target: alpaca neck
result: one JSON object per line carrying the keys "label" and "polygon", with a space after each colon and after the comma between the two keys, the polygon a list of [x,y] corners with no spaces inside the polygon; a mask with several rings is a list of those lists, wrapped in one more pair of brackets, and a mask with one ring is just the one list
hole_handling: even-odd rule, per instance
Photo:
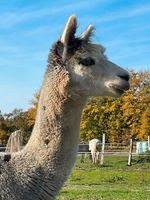
{"label": "alpaca neck", "polygon": [[[56,84],[51,84],[52,86],[50,89],[49,85],[49,81],[46,81],[42,89],[40,98],[39,103],[34,129],[30,139],[27,145],[27,149],[37,154],[38,159],[43,158],[44,151],[49,152],[51,156],[54,152],[54,151],[67,149],[75,147],[79,141],[79,130],[83,107],[84,107],[86,100],[85,98],[78,95],[73,94],[66,92],[66,84],[60,83]],[[57,85],[60,84],[60,86]],[[41,156],[40,154],[41,151]]]}
{"label": "alpaca neck", "polygon": [[[79,141],[79,130],[83,107],[85,100],[79,104],[78,101],[73,99],[64,97],[52,90],[51,92],[51,96],[47,93],[44,92],[43,96],[41,96],[40,101],[39,108],[38,108],[36,120],[32,135],[26,147],[29,151],[34,152],[34,156],[41,160],[45,159],[44,156],[51,158],[52,155],[64,153],[65,155],[67,150],[69,155],[72,148],[76,151],[76,148]],[[52,99],[55,95],[58,99]]]}
{"label": "alpaca neck", "polygon": [[[40,173],[40,182],[42,179],[43,184],[49,184],[53,189],[53,195],[55,195],[61,187],[68,176],[74,164],[78,147],[79,137],[79,131],[82,112],[86,99],[80,96],[66,92],[66,84],[55,84],[50,88],[50,82],[46,81],[42,88],[39,103],[35,124],[32,134],[27,145],[19,155],[14,158],[15,163],[17,163],[17,171],[18,173],[20,164],[24,170],[22,173],[29,174],[30,178],[35,173]],[[49,180],[46,183],[45,180]],[[24,180],[27,181],[28,179]]]}
{"label": "alpaca neck", "polygon": [[15,184],[11,192],[15,197],[15,191],[17,191],[17,198],[21,200],[28,199],[28,200],[37,199],[54,200],[59,191],[68,177],[75,161],[78,148],[80,122],[83,108],[86,102],[86,98],[76,92],[71,83],[70,77],[66,69],[61,67],[57,69],[52,68],[56,71],[50,72],[51,68],[48,68],[40,95],[39,104],[34,128],[30,138],[24,149],[19,152],[14,154],[10,162],[10,166],[8,170],[12,173],[12,177],[15,177]]}

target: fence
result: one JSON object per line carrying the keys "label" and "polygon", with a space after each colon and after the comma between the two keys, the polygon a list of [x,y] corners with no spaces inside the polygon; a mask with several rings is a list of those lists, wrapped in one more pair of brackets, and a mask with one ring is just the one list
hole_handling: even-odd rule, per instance
{"label": "fence", "polygon": [[[109,155],[118,156],[128,156],[128,164],[129,166],[132,165],[132,158],[135,156],[150,156],[150,154],[146,154],[146,151],[150,151],[150,138],[148,137],[147,147],[145,149],[145,143],[142,144],[144,144],[144,148],[145,150],[143,152],[143,146],[138,144],[140,143],[138,142],[133,142],[131,138],[130,143],[126,144],[120,143],[105,143],[105,136],[103,133],[102,142],[99,144],[101,149],[100,154],[100,163],[101,165],[104,164],[105,160],[105,156]],[[89,150],[89,144],[79,144],[78,152],[78,156],[82,157],[81,158],[81,162],[83,162],[85,156],[91,157],[91,153]],[[0,146],[0,158],[3,157],[9,153],[7,152],[5,152],[6,148],[7,147]]]}
{"label": "fence", "polygon": [[[132,165],[132,159],[134,156],[138,156],[139,157],[144,155],[145,157],[148,156],[150,157],[150,153],[147,154],[148,151],[150,151],[150,139],[148,135],[148,141],[142,142],[133,142],[132,138],[128,144],[126,142],[125,144],[121,143],[105,143],[105,134],[103,134],[102,141],[99,145],[100,145],[99,149],[101,149],[100,154],[100,163],[101,165],[104,164],[104,160],[105,156],[109,155],[116,156],[128,156],[128,163],[127,163],[129,166]],[[79,148],[78,155],[82,156],[81,157],[81,161],[83,162],[83,159],[85,155],[89,155],[92,154],[88,151],[81,151],[81,149],[88,149],[88,144],[79,144]]]}

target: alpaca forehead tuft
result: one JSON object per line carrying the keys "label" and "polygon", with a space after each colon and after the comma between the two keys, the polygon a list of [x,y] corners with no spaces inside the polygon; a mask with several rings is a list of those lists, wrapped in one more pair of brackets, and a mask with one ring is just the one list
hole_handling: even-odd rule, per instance
{"label": "alpaca forehead tuft", "polygon": [[92,52],[102,53],[103,54],[106,50],[106,48],[100,44],[91,43],[89,49],[88,49],[90,52],[90,48]]}
{"label": "alpaca forehead tuft", "polygon": [[90,54],[90,55],[98,58],[98,57],[102,55],[103,56],[106,50],[107,49],[103,46],[99,44],[92,43],[88,43],[83,45],[82,44],[81,49],[78,49],[80,50],[75,53],[84,57],[84,54],[85,56]]}

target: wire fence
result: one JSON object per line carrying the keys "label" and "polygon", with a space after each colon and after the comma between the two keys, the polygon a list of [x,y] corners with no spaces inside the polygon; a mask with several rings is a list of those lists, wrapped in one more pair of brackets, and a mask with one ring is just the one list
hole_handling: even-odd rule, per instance
{"label": "wire fence", "polygon": [[[128,155],[128,166],[131,166],[132,164],[133,157],[138,156],[138,157],[142,156],[150,158],[150,141],[148,136],[148,141],[138,142],[133,142],[132,138],[128,144],[118,143],[105,143],[105,134],[103,134],[102,141],[103,142],[98,142],[94,149],[94,151],[92,152],[92,157],[93,163],[99,163],[102,165],[104,164],[104,160],[106,156],[110,155],[111,156],[123,156],[127,157]],[[83,162],[84,156],[89,155],[91,154],[90,150],[89,152],[89,148],[88,144],[80,144],[78,154],[79,154],[81,158],[81,162]]]}
{"label": "wire fence", "polygon": [[[127,156],[129,154],[130,148],[130,144],[114,143],[105,143],[104,154],[109,155],[109,154],[112,155],[123,155]],[[150,156],[146,153],[150,150],[147,148],[143,149],[143,147],[141,147],[137,148],[137,144],[135,141],[133,144],[132,155],[135,156],[143,156],[144,153],[146,157],[147,156]],[[89,145],[87,144],[79,144],[79,149],[78,154],[91,154],[91,152],[89,150]],[[100,150],[99,152],[101,153],[102,143],[99,144]],[[85,149],[85,151],[84,151],[80,149]]]}
{"label": "wire fence", "polygon": [[[131,145],[127,145],[120,143],[105,143],[105,147],[104,154],[109,155],[110,153],[110,155],[112,154],[117,156],[118,155],[125,155],[125,156],[129,154],[130,146]],[[146,149],[143,152],[143,148],[141,147],[137,149],[137,144],[135,143],[133,143],[133,148],[132,153],[133,157],[134,155],[137,156],[137,155],[139,156],[143,156],[144,153],[145,155],[146,156],[150,156],[146,153],[150,150]],[[78,154],[91,154],[90,150],[89,149],[89,144],[79,144],[79,149],[77,153]],[[0,155],[7,153],[6,148],[6,146],[2,146],[4,147],[0,147]],[[99,150],[100,154],[101,152],[102,143],[99,143],[100,152]],[[11,152],[15,152],[16,148],[13,149],[15,150]],[[23,148],[24,147],[20,148],[23,149]],[[137,152],[142,152],[140,153]]]}
{"label": "wire fence", "polygon": [[[101,164],[104,164],[104,160],[106,156],[123,156],[127,157],[128,155],[128,165],[131,165],[133,156],[134,157],[138,157],[142,156],[146,157],[150,157],[150,145],[148,141],[142,142],[133,142],[131,138],[130,143],[127,144],[123,143],[105,143],[105,137],[104,135],[102,141],[98,143],[98,150],[97,150],[99,158]],[[88,143],[86,144],[79,144],[77,156],[82,158],[80,159],[83,160],[85,156],[90,158],[91,154],[91,152],[89,149],[89,145]],[[10,152],[8,146],[6,149],[6,146],[0,146],[0,159],[3,159],[5,156],[10,155],[10,154],[15,152],[16,152],[16,147],[14,150],[14,152],[13,152],[13,148],[11,146],[11,153]],[[23,149],[23,147],[20,147],[20,149]],[[144,147],[143,145],[144,143]]]}

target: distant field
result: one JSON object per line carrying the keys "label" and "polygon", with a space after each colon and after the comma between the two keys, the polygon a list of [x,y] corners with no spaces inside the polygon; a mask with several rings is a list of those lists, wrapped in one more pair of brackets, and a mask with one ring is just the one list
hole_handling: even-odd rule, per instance
{"label": "distant field", "polygon": [[105,159],[105,165],[101,166],[97,164],[98,165],[92,165],[88,159],[82,165],[78,159],[75,166],[70,178],[65,185],[57,199],[58,200],[150,200],[150,162],[140,161],[138,161],[138,158],[134,159],[133,165],[129,167],[127,164],[127,158],[118,156],[107,156]]}

